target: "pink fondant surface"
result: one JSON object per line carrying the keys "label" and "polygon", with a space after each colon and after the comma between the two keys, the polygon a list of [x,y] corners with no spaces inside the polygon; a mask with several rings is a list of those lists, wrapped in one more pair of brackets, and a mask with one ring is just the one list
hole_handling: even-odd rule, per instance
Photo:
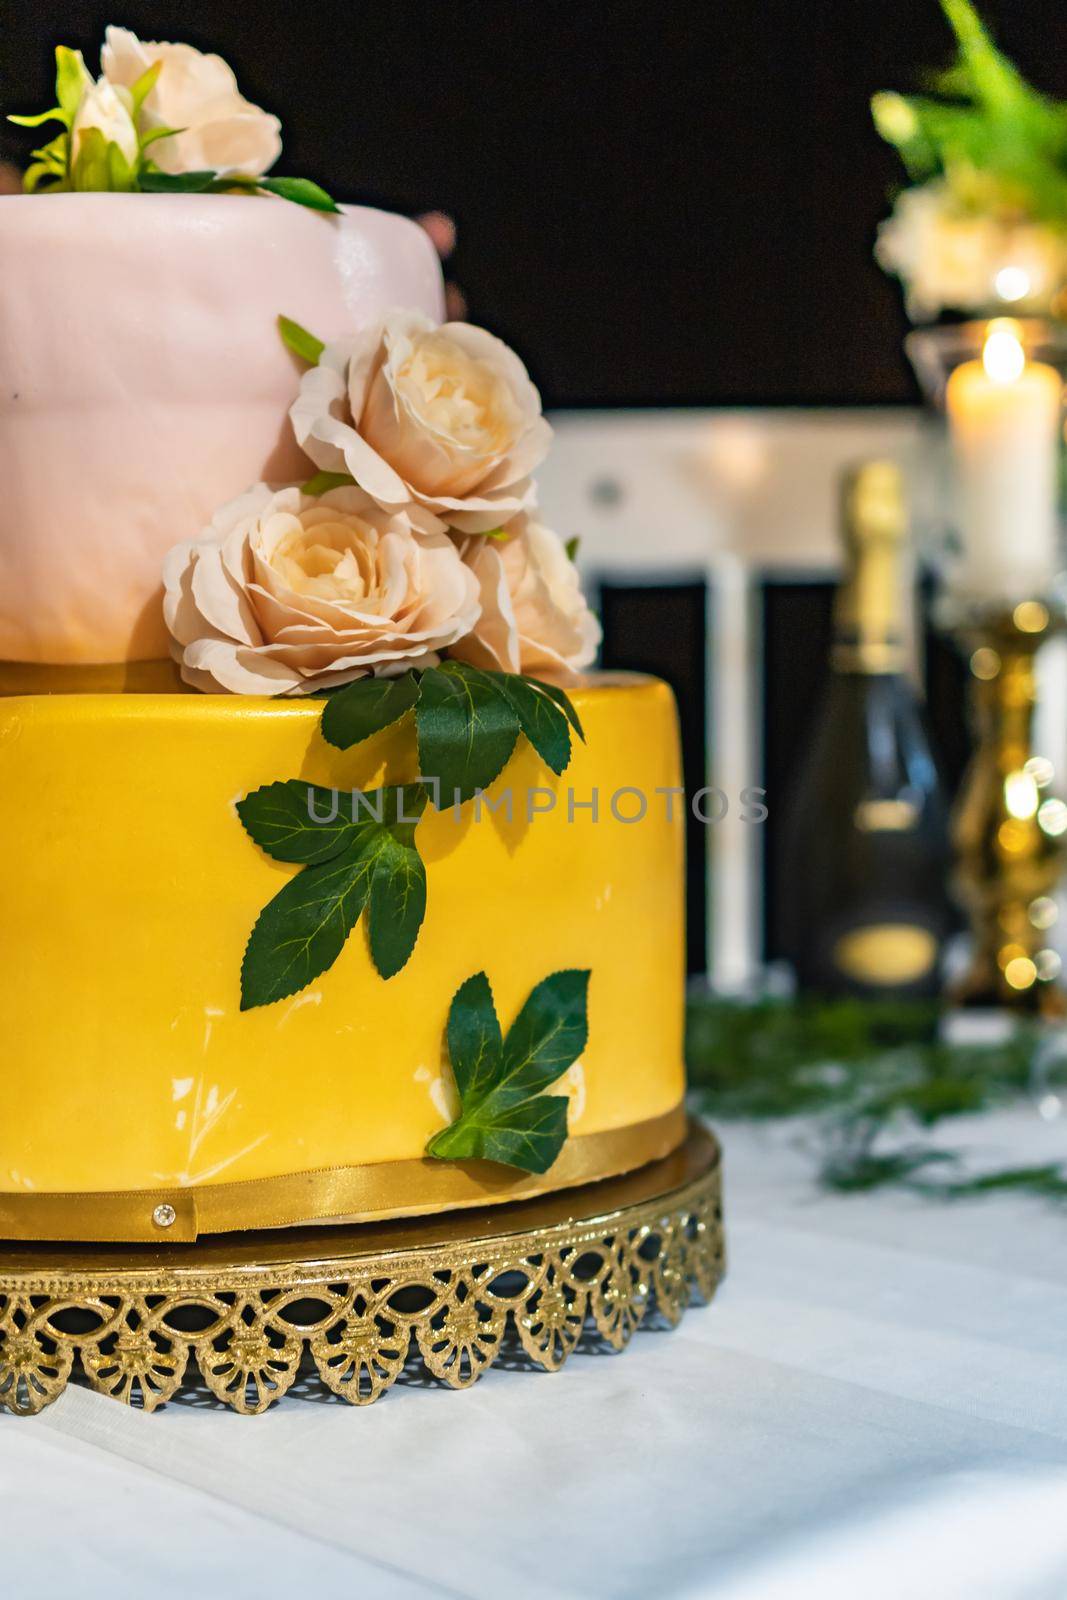
{"label": "pink fondant surface", "polygon": [[313,471],[294,444],[287,415],[303,366],[280,343],[275,320],[283,312],[328,341],[363,324],[391,305],[416,306],[437,319],[443,315],[441,272],[432,245],[416,223],[359,206],[333,218],[269,197],[71,194],[0,198],[0,659],[55,663],[92,663],[155,658],[168,652],[161,608],[160,571],[164,553],[178,540],[196,535],[217,507],[259,479],[299,481]]}

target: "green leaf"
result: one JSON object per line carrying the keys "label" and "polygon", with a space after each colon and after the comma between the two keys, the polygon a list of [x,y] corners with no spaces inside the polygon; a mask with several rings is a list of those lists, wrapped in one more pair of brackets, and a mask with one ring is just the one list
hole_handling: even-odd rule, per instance
{"label": "green leaf", "polygon": [[[328,861],[347,846],[361,829],[374,825],[373,815],[354,807],[351,795],[313,785],[298,779],[262,786],[237,803],[237,811],[245,830],[257,845],[276,860],[305,864]],[[359,820],[353,821],[353,810]]]}
{"label": "green leaf", "polygon": [[47,190],[65,189],[67,185],[62,172],[57,170],[52,163],[44,161],[32,162],[23,175],[23,189],[25,193],[34,193],[47,184]]}
{"label": "green leaf", "polygon": [[266,907],[255,924],[246,949],[241,970],[241,1010],[268,1004],[299,992],[336,961],[369,896],[376,852],[368,852],[358,838],[330,861],[306,866]]}
{"label": "green leaf", "polygon": [[427,889],[425,868],[413,841],[404,844],[392,833],[384,840],[377,856],[372,879],[369,913],[369,940],[372,958],[380,975],[386,980],[402,969],[413,951],[425,914]]}
{"label": "green leaf", "polygon": [[356,480],[349,473],[340,472],[320,471],[301,486],[301,492],[310,496],[320,496],[336,488],[353,486]]}
{"label": "green leaf", "polygon": [[480,972],[457,991],[450,1010],[447,1033],[450,1060],[461,1105],[460,1117],[428,1141],[427,1154],[442,1159],[488,1159],[541,1174],[553,1164],[566,1138],[568,1099],[543,1093],[575,1060],[586,1044],[588,971],[561,971],[543,980],[532,992],[502,1043],[486,974]]}
{"label": "green leaf", "polygon": [[569,560],[574,563],[577,557],[579,550],[581,541],[580,536],[575,535],[568,539],[565,544],[565,552]]}
{"label": "green leaf", "polygon": [[571,752],[571,743],[567,717],[561,708],[532,681],[517,675],[502,675],[501,685],[518,716],[522,732],[543,760],[556,775],[561,775],[569,763]]}
{"label": "green leaf", "polygon": [[478,790],[488,788],[505,766],[516,744],[520,727],[519,717],[498,676],[483,672],[464,663],[448,662],[442,668],[426,670],[421,676],[421,693],[415,713],[420,767],[423,776],[438,780],[439,787],[435,800],[439,810],[471,798]]}
{"label": "green leaf", "polygon": [[308,179],[298,178],[277,177],[257,179],[257,187],[274,195],[317,211],[332,213],[339,213],[340,209],[330,195],[317,184]]}
{"label": "green leaf", "polygon": [[416,705],[420,691],[419,679],[412,671],[399,678],[364,678],[347,685],[330,697],[323,712],[321,726],[323,737],[335,747],[343,750],[361,742],[396,722]]}
{"label": "green leaf", "polygon": [[448,1052],[457,1088],[463,1101],[476,1102],[485,1097],[500,1074],[503,1057],[503,1040],[487,975],[481,971],[467,980],[456,993],[450,1010],[447,1028]]}
{"label": "green leaf", "polygon": [[555,973],[535,987],[509,1031],[504,1048],[504,1079],[494,1093],[509,1103],[546,1089],[571,1065],[584,1048],[587,1041],[587,996],[589,971],[572,969]]}
{"label": "green leaf", "polygon": [[75,117],[85,91],[93,83],[81,53],[59,45],[55,50],[56,68],[56,96],[58,104],[69,127]]}
{"label": "green leaf", "polygon": [[61,107],[56,107],[34,115],[9,115],[6,120],[18,126],[29,128],[35,128],[45,124],[50,121],[57,121],[68,126],[68,120]]}
{"label": "green leaf", "polygon": [[[136,123],[147,97],[155,86],[163,67],[164,61],[160,59],[148,67],[136,80],[130,89],[131,103],[131,116]],[[142,148],[153,138],[163,136],[159,129],[154,131],[141,140]]]}
{"label": "green leaf", "polygon": [[69,134],[65,132],[56,136],[46,144],[31,152],[32,156],[49,165],[62,175],[66,175],[70,138]]}
{"label": "green leaf", "polygon": [[532,685],[552,700],[563,712],[571,726],[580,739],[585,742],[584,730],[572,703],[566,693],[559,687],[522,674],[524,682]]}
{"label": "green leaf", "polygon": [[507,1108],[495,1117],[490,1128],[476,1121],[460,1119],[430,1141],[427,1153],[439,1159],[486,1159],[537,1174],[545,1173],[557,1158],[567,1136],[568,1101],[566,1097],[542,1095]]}
{"label": "green leaf", "polygon": [[205,170],[171,174],[153,170],[145,170],[140,177],[140,186],[143,192],[164,194],[200,193],[207,192],[215,182],[218,175],[213,171]]}
{"label": "green leaf", "polygon": [[298,323],[287,317],[279,315],[277,322],[280,334],[285,344],[296,354],[311,365],[317,365],[325,348],[324,342],[312,334]]}
{"label": "green leaf", "polygon": [[383,977],[392,976],[404,966],[415,944],[425,907],[425,876],[413,837],[426,803],[426,790],[419,784],[384,788],[352,798],[338,795],[339,806],[349,809],[326,823],[316,823],[309,814],[309,791],[316,815],[329,817],[334,792],[292,780],[255,791],[237,806],[243,825],[260,846],[278,859],[307,863],[262,912],[249,939],[242,967],[242,1011],[295,994],[334,963],[368,901],[371,955]]}

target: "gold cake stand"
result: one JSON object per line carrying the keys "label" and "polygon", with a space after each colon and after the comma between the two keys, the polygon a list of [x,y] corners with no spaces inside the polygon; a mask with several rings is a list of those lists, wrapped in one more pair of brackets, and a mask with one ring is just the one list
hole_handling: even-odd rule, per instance
{"label": "gold cake stand", "polygon": [[222,1237],[170,1247],[49,1245],[0,1247],[0,1405],[21,1416],[37,1413],[61,1395],[76,1366],[92,1389],[150,1411],[179,1394],[193,1361],[212,1396],[244,1415],[263,1412],[297,1383],[319,1383],[356,1405],[371,1403],[406,1374],[469,1388],[501,1355],[556,1371],[581,1341],[600,1341],[619,1351],[650,1312],[669,1325],[676,1324],[693,1297],[710,1300],[724,1269],[719,1145],[712,1135],[693,1122],[685,1145],[667,1157],[627,1176],[508,1206],[358,1227],[319,1227]]}

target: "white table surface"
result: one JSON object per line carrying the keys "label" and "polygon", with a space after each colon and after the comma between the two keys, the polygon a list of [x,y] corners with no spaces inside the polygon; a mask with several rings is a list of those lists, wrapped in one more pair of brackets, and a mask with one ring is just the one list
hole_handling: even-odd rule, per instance
{"label": "white table surface", "polygon": [[[5,1596],[171,1600],[348,1594],[395,1600],[438,1595],[533,1597],[709,1596],[719,1600],[1062,1600],[1067,1594],[1067,1210],[1008,1196],[944,1205],[897,1194],[844,1198],[819,1195],[793,1129],[725,1127],[730,1273],[713,1306],[690,1311],[674,1333],[640,1332],[622,1356],[574,1356],[560,1375],[492,1370],[472,1392],[399,1386],[372,1408],[294,1397],[259,1419],[177,1403],[150,1417],[76,1387],[35,1420],[0,1417],[0,1585]],[[1023,1159],[1060,1159],[1067,1126],[1015,1113],[974,1123],[975,1142]]]}

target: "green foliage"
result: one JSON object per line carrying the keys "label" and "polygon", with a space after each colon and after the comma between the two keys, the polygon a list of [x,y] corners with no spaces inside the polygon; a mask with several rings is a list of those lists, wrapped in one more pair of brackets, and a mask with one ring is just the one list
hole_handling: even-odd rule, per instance
{"label": "green foliage", "polygon": [[[581,730],[567,696],[559,689],[516,675],[482,673],[459,662],[393,679],[363,678],[328,693],[320,722],[324,738],[340,750],[356,746],[414,712],[424,782],[354,795],[350,808],[337,793],[296,779],[268,784],[240,800],[236,810],[247,833],[269,856],[304,868],[264,909],[249,940],[242,969],[242,1009],[265,1004],[299,991],[334,962],[363,910],[368,907],[368,942],[377,971],[386,979],[401,970],[412,953],[426,910],[426,877],[414,840],[414,828],[426,805],[428,785],[442,809],[467,798],[494,781],[522,732],[555,773],[562,772],[570,759],[570,725]],[[540,1108],[520,1114],[511,1137],[534,1135],[522,1118],[549,1116]],[[538,1139],[552,1132],[538,1123]]]}
{"label": "green foliage", "polygon": [[[277,321],[279,332],[284,343],[297,355],[311,365],[317,365],[325,348],[325,344],[301,325],[288,317],[279,314]],[[309,493],[321,492],[309,488],[305,491]]]}
{"label": "green foliage", "polygon": [[138,140],[137,157],[131,164],[116,143],[106,141],[100,129],[85,129],[79,137],[77,160],[71,161],[71,131],[84,95],[94,84],[80,53],[60,45],[56,50],[56,105],[43,113],[8,117],[16,125],[33,128],[54,120],[62,124],[64,132],[42,150],[35,151],[22,183],[25,191],[73,189],[84,191],[137,191],[159,194],[217,193],[238,190],[259,190],[321,212],[336,213],[340,209],[320,185],[307,179],[236,174],[221,176],[215,170],[172,174],[159,171],[148,152],[153,145],[184,130],[172,128],[139,128],[144,105],[166,64],[163,60],[152,65],[140,76],[129,91],[129,109]]}
{"label": "green foliage", "polygon": [[209,192],[216,181],[216,173],[209,169],[172,174],[150,169],[142,173],[140,179],[140,187],[144,192],[161,194],[184,194]]}
{"label": "green foliage", "polygon": [[336,748],[347,749],[390,726],[415,707],[420,695],[420,680],[413,671],[399,678],[367,678],[346,686],[332,695],[324,708],[321,725],[323,737]]}
{"label": "green foliage", "polygon": [[558,776],[562,775],[570,761],[571,745],[568,719],[558,704],[533,680],[520,675],[502,674],[497,679],[490,677],[491,684],[497,684],[517,716],[521,731],[548,767]]}
{"label": "green foliage", "polygon": [[894,1184],[950,1198],[1009,1188],[1055,1196],[1067,1195],[1067,1166],[1022,1168],[973,1176],[961,1173],[956,1156],[907,1135],[926,1133],[951,1118],[1007,1105],[1030,1092],[1036,1054],[1048,1042],[1037,1024],[1019,1024],[1006,1038],[990,1043],[953,1043],[940,1035],[940,1009],[933,1003],[795,1000],[763,1000],[751,1003],[695,994],[688,1005],[686,1047],[690,1084],[702,1106],[715,1116],[761,1118],[818,1117],[822,1140],[820,1179],[828,1188],[850,1192]]}
{"label": "green foliage", "polygon": [[265,907],[252,931],[242,965],[242,1011],[297,993],[333,964],[369,901],[368,932],[371,955],[380,974],[387,978],[402,970],[414,947],[425,912],[425,872],[413,835],[426,803],[426,792],[419,783],[344,796],[295,779],[256,790],[237,805],[240,819],[250,837],[275,859],[302,864],[302,869]]}
{"label": "green foliage", "polygon": [[[136,125],[145,101],[157,82],[164,64],[161,58],[148,67],[138,78],[130,89],[131,114]],[[164,130],[153,130],[153,137],[161,136]],[[142,141],[142,148],[149,141],[147,135]],[[177,130],[166,130],[169,133]]]}
{"label": "green foliage", "polygon": [[997,50],[970,0],[942,0],[942,7],[955,35],[958,54],[948,70],[930,75],[931,95],[878,94],[871,101],[876,130],[897,150],[913,182],[944,175],[962,208],[1024,214],[1036,219],[1067,227],[1067,106],[1031,88],[1008,59]]}
{"label": "green foliage", "polygon": [[435,803],[442,809],[467,800],[498,778],[522,733],[553,772],[560,776],[569,764],[571,750],[570,727],[584,737],[574,708],[564,691],[527,676],[483,671],[465,663],[450,662],[393,680],[360,679],[331,694],[323,714],[322,731],[329,743],[345,750],[390,725],[414,709],[420,768],[425,781],[435,780]]}
{"label": "green foliage", "polygon": [[326,191],[312,181],[304,178],[264,177],[259,179],[256,186],[261,190],[314,210],[339,214],[341,210]]}
{"label": "green foliage", "polygon": [[477,791],[488,788],[504,768],[516,744],[521,724],[512,702],[491,675],[457,662],[423,673],[416,716],[420,772],[439,781],[438,805],[442,807],[470,799]]}
{"label": "green foliage", "polygon": [[440,1159],[487,1159],[539,1174],[549,1170],[567,1137],[567,1097],[545,1094],[584,1050],[588,1032],[587,1013],[588,971],[567,970],[554,973],[534,988],[505,1037],[501,1033],[488,980],[483,972],[467,980],[456,993],[450,1009],[447,1031],[449,1057],[461,1106],[460,1117],[430,1140],[426,1153]]}
{"label": "green foliage", "polygon": [[81,53],[59,45],[55,50],[56,68],[56,99],[67,127],[71,126],[85,92],[92,85],[92,79],[85,65]]}

